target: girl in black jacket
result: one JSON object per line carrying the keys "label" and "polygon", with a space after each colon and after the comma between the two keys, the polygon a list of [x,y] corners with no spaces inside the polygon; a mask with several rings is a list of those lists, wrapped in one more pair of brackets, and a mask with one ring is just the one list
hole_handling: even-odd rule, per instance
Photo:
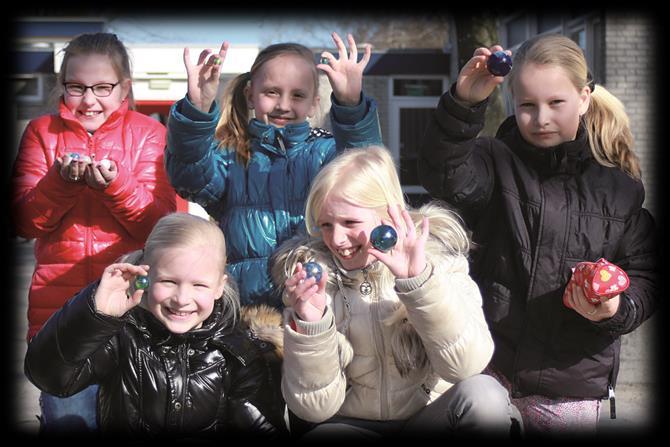
{"label": "girl in black jacket", "polygon": [[[158,435],[195,437],[242,431],[266,435],[283,434],[283,404],[279,387],[279,359],[275,349],[281,347],[281,316],[275,310],[255,308],[249,325],[240,322],[240,311],[237,291],[227,282],[225,238],[216,223],[186,213],[172,213],[160,219],[146,241],[145,248],[106,268],[100,281],[85,288],[53,316],[29,344],[25,362],[26,376],[40,389],[59,396],[69,396],[94,383],[100,384],[98,418],[101,431],[112,434],[127,433],[146,436]],[[141,281],[147,278],[149,286],[143,291]]]}
{"label": "girl in black jacket", "polygon": [[[456,84],[444,95],[428,128],[419,159],[420,176],[427,191],[459,208],[473,234],[472,274],[482,290],[485,312],[496,346],[490,370],[510,389],[515,404],[521,410],[527,432],[595,431],[602,399],[613,393],[619,366],[620,336],[632,331],[653,314],[657,304],[656,254],[653,216],[643,207],[644,193],[638,161],[632,150],[632,136],[622,104],[601,86],[591,81],[582,49],[568,37],[547,34],[525,42],[518,51],[508,80],[516,114],[503,122],[495,138],[477,137],[483,126],[487,98],[505,78],[488,73],[486,64],[493,51],[503,51],[503,47],[478,48],[459,74]],[[630,278],[630,288],[612,299],[593,306],[578,287],[568,297],[569,309],[561,300],[575,265],[581,261],[595,261],[602,257],[622,268]]]}

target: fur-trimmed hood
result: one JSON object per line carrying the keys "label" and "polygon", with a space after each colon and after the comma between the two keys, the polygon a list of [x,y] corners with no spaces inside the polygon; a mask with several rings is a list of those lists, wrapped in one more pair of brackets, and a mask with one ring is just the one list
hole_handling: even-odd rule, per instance
{"label": "fur-trimmed hood", "polygon": [[242,306],[240,310],[240,316],[242,321],[249,329],[256,338],[273,344],[275,348],[275,354],[279,359],[283,359],[283,338],[282,315],[276,308],[263,304],[253,305]]}

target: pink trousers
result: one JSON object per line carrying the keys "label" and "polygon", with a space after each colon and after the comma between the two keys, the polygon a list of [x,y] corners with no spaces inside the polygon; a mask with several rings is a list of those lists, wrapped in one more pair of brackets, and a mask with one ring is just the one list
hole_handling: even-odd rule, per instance
{"label": "pink trousers", "polygon": [[595,435],[599,418],[601,403],[600,399],[558,398],[551,398],[539,395],[532,395],[520,398],[512,398],[511,384],[503,374],[490,367],[482,373],[493,376],[508,390],[512,403],[518,408],[523,420],[525,433],[529,435],[536,434],[591,434]]}

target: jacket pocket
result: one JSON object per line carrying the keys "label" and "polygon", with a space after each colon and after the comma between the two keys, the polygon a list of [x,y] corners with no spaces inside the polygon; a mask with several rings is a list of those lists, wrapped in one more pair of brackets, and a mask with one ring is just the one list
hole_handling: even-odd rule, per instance
{"label": "jacket pocket", "polygon": [[509,339],[517,339],[521,331],[523,323],[523,310],[514,308],[523,305],[523,303],[512,299],[512,290],[502,284],[495,282],[488,282],[480,284],[483,301],[483,307],[484,313],[491,330],[498,335],[502,335]]}

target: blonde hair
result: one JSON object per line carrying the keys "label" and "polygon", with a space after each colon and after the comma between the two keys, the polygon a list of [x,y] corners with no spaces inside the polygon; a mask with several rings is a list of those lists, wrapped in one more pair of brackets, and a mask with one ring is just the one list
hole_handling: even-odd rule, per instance
{"label": "blonde hair", "polygon": [[565,36],[557,34],[551,34],[534,37],[524,42],[514,55],[514,65],[508,79],[510,90],[514,96],[513,86],[520,70],[529,63],[562,67],[574,86],[579,91],[588,86],[592,91],[589,107],[584,117],[584,121],[592,154],[601,165],[619,168],[635,179],[641,179],[641,171],[638,158],[633,151],[633,139],[629,121],[624,104],[602,86],[593,84],[583,51],[576,42]]}
{"label": "blonde hair", "polygon": [[235,148],[238,160],[246,165],[251,157],[249,137],[247,131],[247,126],[250,120],[250,116],[245,91],[249,83],[262,66],[268,61],[280,56],[289,55],[297,56],[309,62],[314,78],[314,94],[318,95],[319,79],[312,51],[303,45],[295,43],[279,43],[267,47],[259,52],[249,72],[239,75],[228,83],[224,91],[221,102],[221,116],[215,132],[215,137],[220,141],[220,148]]}
{"label": "blonde hair", "polygon": [[[57,82],[54,91],[54,97],[60,99],[64,92],[63,85],[67,71],[67,67],[71,58],[75,56],[90,55],[101,55],[109,57],[111,64],[115,71],[118,77],[120,82],[132,79],[132,74],[129,55],[126,48],[116,34],[99,32],[100,33],[86,33],[80,34],[75,37],[61,50],[64,54],[57,78]],[[130,110],[135,110],[135,105],[133,92],[131,83],[127,98]]]}
{"label": "blonde hair", "polygon": [[[220,268],[221,275],[225,275],[227,259],[225,238],[223,232],[215,222],[188,213],[177,212],[166,215],[159,219],[148,236],[143,250],[138,250],[123,257],[121,261],[134,264],[146,263],[150,265],[162,254],[162,250],[167,248],[184,247],[196,249],[200,246],[212,247],[218,256],[210,261],[217,263]],[[240,308],[239,299],[234,283],[227,279],[222,296],[225,305],[223,307],[224,319],[234,324],[238,317]]]}
{"label": "blonde hair", "polygon": [[444,244],[449,255],[466,254],[469,249],[469,239],[459,216],[446,208],[446,205],[432,202],[416,210],[407,205],[400,183],[395,163],[390,153],[385,147],[371,146],[366,148],[355,148],[345,150],[319,172],[313,181],[306,203],[305,222],[308,233],[312,236],[320,236],[317,220],[324,202],[331,193],[357,206],[374,209],[382,219],[390,220],[388,213],[388,206],[400,205],[408,210],[416,228],[420,228],[424,216],[429,218],[429,232]]}

